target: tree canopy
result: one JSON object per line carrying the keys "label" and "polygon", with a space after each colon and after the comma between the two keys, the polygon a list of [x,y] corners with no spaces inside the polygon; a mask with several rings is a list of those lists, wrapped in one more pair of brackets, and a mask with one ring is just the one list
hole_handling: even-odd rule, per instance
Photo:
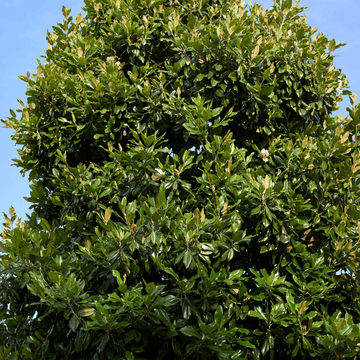
{"label": "tree canopy", "polygon": [[[27,83],[27,102],[2,122],[15,131],[12,137],[22,148],[14,162],[31,181],[31,213],[25,221],[18,220],[13,207],[5,216],[0,271],[0,356],[7,359],[223,359],[357,359],[360,351],[359,275],[359,185],[360,155],[358,137],[360,109],[341,69],[335,69],[333,52],[342,45],[308,26],[299,1],[275,0],[271,10],[237,0],[84,0],[86,17],[72,17],[69,9],[63,8],[64,21],[47,34],[48,49],[35,74],[19,77]],[[350,96],[352,106],[346,117],[332,116],[343,96]]]}

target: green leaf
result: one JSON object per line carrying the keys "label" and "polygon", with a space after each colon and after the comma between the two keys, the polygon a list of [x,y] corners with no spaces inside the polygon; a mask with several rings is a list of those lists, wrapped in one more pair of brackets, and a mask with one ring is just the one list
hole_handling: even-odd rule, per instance
{"label": "green leaf", "polygon": [[224,97],[224,91],[220,89],[217,89],[215,92],[215,96],[220,97]]}
{"label": "green leaf", "polygon": [[254,360],[260,360],[261,358],[261,354],[260,350],[255,347],[252,352]]}
{"label": "green leaf", "polygon": [[161,208],[164,204],[163,203],[165,199],[166,190],[165,183],[162,183],[159,188],[159,191],[156,198],[156,206],[157,208]]}
{"label": "green leaf", "polygon": [[59,273],[55,271],[49,271],[47,275],[48,275],[49,279],[54,283],[59,283],[60,279],[60,273]]}
{"label": "green leaf", "polygon": [[78,60],[79,65],[83,67],[87,64],[87,59],[83,57],[80,57]]}
{"label": "green leaf", "polygon": [[32,358],[32,353],[30,347],[25,344],[23,344],[21,348],[22,355],[24,355],[28,357],[28,358]]}
{"label": "green leaf", "polygon": [[123,281],[121,277],[119,272],[116,270],[112,270],[112,274],[116,279],[119,286],[123,284]]}
{"label": "green leaf", "polygon": [[105,333],[107,334],[102,335],[99,340],[98,342],[99,344],[97,348],[97,350],[100,354],[101,353],[104,351],[107,344],[109,340],[109,334]]}
{"label": "green leaf", "polygon": [[43,229],[47,231],[51,231],[51,227],[48,221],[44,218],[42,218],[40,222],[40,225]]}
{"label": "green leaf", "polygon": [[28,340],[29,342],[38,346],[42,346],[41,345],[40,341],[33,336],[28,336]]}
{"label": "green leaf", "polygon": [[208,122],[213,116],[213,112],[209,109],[207,109],[203,111],[202,114],[202,119],[206,122]]}
{"label": "green leaf", "polygon": [[242,275],[244,270],[243,269],[239,269],[234,271],[229,274],[229,280],[238,280],[240,279]]}
{"label": "green leaf", "polygon": [[201,324],[200,326],[200,330],[202,331],[205,336],[208,336],[209,335],[215,330],[213,325],[207,324]]}
{"label": "green leaf", "polygon": [[[101,193],[99,197],[101,198],[110,194],[113,190],[110,186],[109,188],[108,188]],[[106,223],[108,221],[107,219]]]}
{"label": "green leaf", "polygon": [[132,352],[128,351],[126,351],[125,354],[127,360],[134,360],[135,358]]}
{"label": "green leaf", "polygon": [[191,314],[191,308],[190,304],[186,301],[185,300],[182,304],[182,314],[184,319],[189,319]]}
{"label": "green leaf", "polygon": [[147,294],[151,294],[154,290],[156,287],[157,286],[153,283],[149,283],[147,284],[145,289],[146,289]]}
{"label": "green leaf", "polygon": [[212,117],[217,117],[222,111],[224,107],[218,107],[220,108],[216,108],[211,110],[212,112]]}
{"label": "green leaf", "polygon": [[59,197],[57,196],[52,196],[51,199],[53,204],[57,206],[63,206],[63,204]]}
{"label": "green leaf", "polygon": [[246,340],[236,340],[237,343],[242,346],[246,348],[249,348],[256,349],[256,346],[250,342]]}
{"label": "green leaf", "polygon": [[191,251],[187,250],[188,251],[185,251],[183,259],[184,264],[187,269],[190,266],[192,258],[192,254]]}
{"label": "green leaf", "polygon": [[110,129],[114,127],[113,126],[115,125],[115,118],[113,115],[109,120],[107,124]]}
{"label": "green leaf", "polygon": [[79,325],[79,321],[77,317],[74,315],[72,315],[71,320],[70,318],[69,325],[70,329],[74,332],[76,332],[77,329]]}
{"label": "green leaf", "polygon": [[200,337],[198,333],[194,327],[192,326],[186,326],[182,328],[181,327],[180,332],[189,337],[194,337],[198,338]]}
{"label": "green leaf", "polygon": [[110,316],[109,315],[109,314],[99,301],[94,302],[96,303],[96,307],[99,309],[100,313],[106,317]]}
{"label": "green leaf", "polygon": [[215,321],[218,327],[220,328],[221,324],[221,321],[223,317],[223,309],[221,305],[216,309],[214,316]]}
{"label": "green leaf", "polygon": [[173,269],[167,267],[163,269],[165,270],[164,271],[171,275],[178,281],[180,281],[179,276],[175,273]]}
{"label": "green leaf", "polygon": [[255,317],[256,317],[262,320],[267,321],[267,319],[265,315],[260,307],[256,307],[256,309],[255,310],[251,310],[249,313],[250,316]]}
{"label": "green leaf", "polygon": [[297,354],[301,346],[300,343],[297,343],[295,347],[293,348],[292,353],[292,357],[295,357]]}

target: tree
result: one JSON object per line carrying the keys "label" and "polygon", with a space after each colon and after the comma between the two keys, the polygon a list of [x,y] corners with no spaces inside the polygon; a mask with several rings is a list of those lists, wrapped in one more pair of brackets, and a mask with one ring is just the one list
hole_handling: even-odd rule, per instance
{"label": "tree", "polygon": [[346,76],[334,67],[332,53],[342,45],[327,37],[308,26],[296,0],[275,0],[272,9],[264,11],[259,4],[244,6],[244,1],[222,0],[183,1],[163,0],[85,0],[86,18],[70,16],[70,10],[63,7],[64,22],[46,35],[49,43],[44,66],[39,62],[36,74],[20,77],[28,84],[27,104],[2,122],[14,131],[13,139],[23,147],[14,163],[31,179],[31,214],[25,222],[18,221],[13,207],[5,218],[1,262],[1,306],[0,343],[4,358],[33,359],[305,359],[313,357],[328,359],[357,358],[360,350],[359,273],[359,185],[360,153],[358,144],[359,106],[348,109],[349,117],[331,116],[344,95],[350,96],[352,106],[357,98],[347,88]]}

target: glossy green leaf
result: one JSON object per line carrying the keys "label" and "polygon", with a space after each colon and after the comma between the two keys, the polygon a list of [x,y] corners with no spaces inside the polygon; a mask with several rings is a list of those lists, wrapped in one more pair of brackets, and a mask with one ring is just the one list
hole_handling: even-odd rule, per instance
{"label": "glossy green leaf", "polygon": [[267,319],[264,313],[260,307],[258,307],[254,310],[251,310],[249,313],[250,316],[255,317],[256,317],[262,320],[267,321]]}
{"label": "glossy green leaf", "polygon": [[134,360],[135,358],[132,352],[128,351],[126,351],[125,354],[127,360]]}
{"label": "glossy green leaf", "polygon": [[189,337],[199,337],[199,336],[195,328],[191,326],[186,326],[182,328],[181,327],[180,332]]}
{"label": "glossy green leaf", "polygon": [[185,251],[183,259],[184,264],[187,269],[190,266],[192,258],[192,255],[190,251]]}
{"label": "glossy green leaf", "polygon": [[74,315],[72,315],[71,319],[70,317],[69,325],[70,329],[74,332],[76,331],[79,325],[79,321],[77,317]]}
{"label": "glossy green leaf", "polygon": [[223,309],[221,305],[216,309],[214,316],[215,321],[218,327],[220,328],[222,319],[223,317]]}

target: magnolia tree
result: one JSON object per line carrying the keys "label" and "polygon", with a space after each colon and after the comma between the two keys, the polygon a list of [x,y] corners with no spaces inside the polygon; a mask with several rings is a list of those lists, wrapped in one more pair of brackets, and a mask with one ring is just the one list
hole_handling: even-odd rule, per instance
{"label": "magnolia tree", "polygon": [[359,273],[359,195],[360,155],[358,137],[360,106],[348,108],[348,117],[331,116],[344,95],[349,96],[353,106],[356,98],[347,88],[346,76],[333,66],[333,52],[342,45],[308,27],[298,1],[276,0],[270,10],[238,0],[85,0],[86,18],[70,16],[70,10],[63,7],[64,21],[47,34],[48,46],[43,66],[40,62],[36,74],[19,77],[27,83],[27,103],[2,122],[14,131],[13,139],[22,147],[15,163],[31,180],[31,214],[24,223],[17,219],[13,207],[5,218],[1,256],[0,313],[0,355],[9,359],[310,359],[357,359],[360,351]]}

